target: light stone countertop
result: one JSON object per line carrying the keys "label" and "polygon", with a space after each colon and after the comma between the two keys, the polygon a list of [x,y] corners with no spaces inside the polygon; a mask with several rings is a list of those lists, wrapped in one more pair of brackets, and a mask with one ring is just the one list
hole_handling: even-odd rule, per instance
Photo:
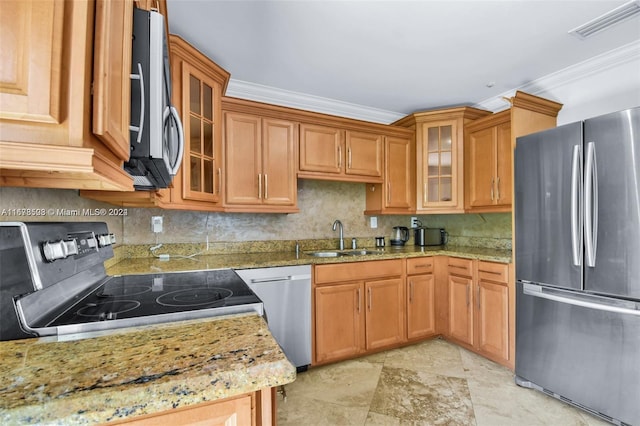
{"label": "light stone countertop", "polygon": [[296,372],[270,333],[264,319],[256,314],[240,314],[226,316],[115,330],[96,337],[60,342],[55,336],[0,342],[0,425],[44,424],[68,425],[101,423],[144,414],[154,413],[281,385],[295,381]]}
{"label": "light stone countertop", "polygon": [[310,256],[303,251],[297,257],[295,252],[266,252],[200,255],[192,258],[171,257],[167,260],[149,257],[125,259],[108,268],[107,273],[111,275],[139,274],[232,268],[237,269],[242,269],[297,265],[352,262],[443,255],[497,262],[502,263],[510,263],[512,259],[512,254],[510,250],[456,246],[441,246],[423,247],[409,245],[400,247],[387,247],[382,250],[370,249],[378,252],[374,254],[361,256],[317,257]]}

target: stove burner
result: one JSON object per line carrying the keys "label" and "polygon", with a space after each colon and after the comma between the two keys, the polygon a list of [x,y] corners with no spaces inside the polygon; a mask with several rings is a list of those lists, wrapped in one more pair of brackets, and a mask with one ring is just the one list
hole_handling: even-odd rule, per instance
{"label": "stove burner", "polygon": [[164,294],[158,297],[155,301],[160,305],[176,307],[181,307],[207,305],[219,306],[224,304],[224,299],[232,296],[233,292],[223,288],[194,288],[192,289],[179,290]]}
{"label": "stove burner", "polygon": [[77,311],[77,316],[96,318],[100,320],[109,320],[116,319],[118,314],[124,313],[133,310],[140,306],[140,302],[128,300],[121,301],[112,301],[101,303],[89,303]]}
{"label": "stove burner", "polygon": [[151,290],[151,286],[145,285],[131,285],[127,286],[119,285],[110,286],[107,284],[100,292],[96,293],[96,296],[102,298],[115,298],[128,297],[145,293]]}

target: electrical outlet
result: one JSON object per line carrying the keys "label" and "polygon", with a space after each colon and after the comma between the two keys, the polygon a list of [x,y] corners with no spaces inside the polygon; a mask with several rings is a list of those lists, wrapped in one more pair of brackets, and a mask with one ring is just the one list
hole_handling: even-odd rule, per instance
{"label": "electrical outlet", "polygon": [[419,222],[417,217],[411,217],[411,228],[417,228],[419,226]]}
{"label": "electrical outlet", "polygon": [[373,228],[377,228],[378,224],[377,223],[377,217],[373,216],[371,217],[370,218],[370,228],[375,229]]}
{"label": "electrical outlet", "polygon": [[152,232],[157,233],[162,233],[163,231],[163,217],[161,216],[154,216],[151,218],[151,222]]}

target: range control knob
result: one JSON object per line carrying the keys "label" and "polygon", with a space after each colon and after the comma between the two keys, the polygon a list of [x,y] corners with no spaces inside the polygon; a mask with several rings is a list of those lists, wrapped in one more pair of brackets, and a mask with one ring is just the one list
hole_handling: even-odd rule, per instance
{"label": "range control knob", "polygon": [[99,235],[97,238],[98,238],[98,243],[99,247],[103,247],[108,246],[115,244],[116,240],[115,239],[115,235],[112,233],[108,234]]}
{"label": "range control knob", "polygon": [[64,259],[72,255],[78,254],[78,248],[77,243],[75,239],[71,240],[62,240],[54,242],[45,242],[42,247],[44,256],[47,261],[52,262],[59,259]]}

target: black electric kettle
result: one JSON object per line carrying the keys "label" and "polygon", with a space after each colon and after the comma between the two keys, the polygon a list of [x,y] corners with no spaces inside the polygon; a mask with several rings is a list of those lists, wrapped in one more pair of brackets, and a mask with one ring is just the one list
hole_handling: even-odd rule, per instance
{"label": "black electric kettle", "polygon": [[393,228],[390,240],[390,244],[393,246],[403,246],[409,239],[410,232],[408,228],[403,226],[397,226]]}

